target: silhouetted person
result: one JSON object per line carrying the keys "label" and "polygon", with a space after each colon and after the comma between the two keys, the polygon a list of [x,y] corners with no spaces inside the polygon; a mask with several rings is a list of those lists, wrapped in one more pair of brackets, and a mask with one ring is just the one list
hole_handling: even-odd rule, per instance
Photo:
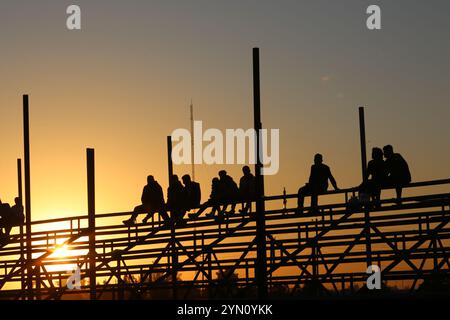
{"label": "silhouetted person", "polygon": [[[11,209],[9,204],[7,203],[3,203],[0,199],[0,235],[2,236],[10,234],[7,231],[11,229],[10,225],[11,217]],[[5,229],[5,232],[3,232],[3,229]]]}
{"label": "silhouetted person", "polygon": [[159,213],[162,218],[166,221],[169,219],[165,206],[163,191],[159,184],[151,174],[147,178],[147,184],[148,185],[144,186],[141,198],[141,205],[135,207],[132,215],[129,220],[124,220],[123,223],[128,226],[136,224],[136,218],[139,213],[147,213],[147,216],[143,219],[143,223],[146,223],[151,216],[155,213]]}
{"label": "silhouetted person", "polygon": [[375,206],[379,207],[380,196],[382,187],[386,185],[387,181],[387,174],[386,165],[383,159],[383,153],[382,149],[376,147],[372,149],[372,160],[370,160],[367,167],[366,176],[363,182],[359,187],[360,193],[364,193],[369,195],[375,203]]}
{"label": "silhouetted person", "polygon": [[385,145],[383,149],[387,174],[387,186],[394,187],[396,190],[397,199],[399,204],[402,194],[402,187],[403,187],[411,182],[411,176],[408,164],[402,156],[398,153],[394,153],[392,145]]}
{"label": "silhouetted person", "polygon": [[11,208],[7,208],[10,206],[5,207],[5,211],[8,213],[6,216],[4,228],[5,228],[5,235],[9,235],[13,226],[19,226],[23,225],[25,217],[24,214],[24,210],[23,206],[19,197],[14,198],[15,203]]}
{"label": "silhouetted person", "polygon": [[200,206],[201,198],[201,193],[200,184],[191,180],[191,177],[187,174],[182,177],[182,179],[184,186],[184,191],[186,199],[186,210],[190,210],[192,209]]}
{"label": "silhouetted person", "polygon": [[178,175],[172,175],[168,190],[167,206],[171,214],[171,218],[173,218],[175,222],[181,223],[184,215],[186,211],[186,205],[187,201],[183,186],[179,180]]}
{"label": "silhouetted person", "polygon": [[231,209],[229,214],[233,214],[235,211],[236,203],[239,199],[239,189],[237,185],[231,176],[230,177],[224,169],[219,172],[219,176],[220,184],[219,182],[220,197],[223,201],[224,205],[222,211],[224,213],[226,213],[226,210],[229,204],[231,204]]}
{"label": "silhouetted person", "polygon": [[211,207],[211,212],[205,216],[212,217],[214,217],[217,210],[220,214],[220,207],[219,205],[221,200],[220,197],[220,183],[219,178],[215,177],[212,179],[211,192],[210,196],[208,200],[209,201],[207,201],[201,205],[199,209],[192,217],[196,217],[200,216],[200,215],[206,208]]}
{"label": "silhouetted person", "polygon": [[303,213],[304,197],[310,195],[311,197],[311,209],[314,210],[317,208],[318,194],[326,192],[328,188],[328,181],[329,179],[335,190],[338,190],[338,187],[329,167],[323,163],[323,158],[321,154],[316,154],[314,157],[314,163],[311,167],[309,182],[302,187],[298,189],[298,204],[297,213],[299,214]]}
{"label": "silhouetted person", "polygon": [[245,214],[250,210],[251,213],[251,202],[255,199],[256,193],[256,183],[255,178],[250,169],[249,166],[244,166],[242,169],[243,175],[240,179],[239,188],[240,198],[242,201],[242,208],[240,211]]}

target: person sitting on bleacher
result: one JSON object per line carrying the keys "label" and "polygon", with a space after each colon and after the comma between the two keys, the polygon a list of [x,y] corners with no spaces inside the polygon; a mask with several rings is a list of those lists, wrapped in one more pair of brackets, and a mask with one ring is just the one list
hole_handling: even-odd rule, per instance
{"label": "person sitting on bleacher", "polygon": [[[8,229],[10,230],[11,229],[10,225],[11,217],[11,209],[9,204],[7,203],[3,203],[0,199],[0,236],[6,236],[9,234]],[[5,229],[5,232],[3,232],[3,229]]]}
{"label": "person sitting on bleacher", "polygon": [[219,205],[221,201],[220,196],[220,189],[219,191],[220,185],[219,187],[220,183],[219,178],[215,177],[212,179],[211,192],[209,199],[209,200],[202,204],[199,209],[195,214],[191,214],[190,217],[192,218],[196,218],[201,215],[206,208],[211,207],[211,212],[206,215],[208,217],[214,217],[217,210],[218,211],[220,215],[220,207]]}
{"label": "person sitting on bleacher", "polygon": [[316,154],[314,157],[314,163],[311,167],[309,182],[302,187],[298,189],[298,203],[297,214],[303,214],[304,197],[310,194],[311,198],[311,210],[313,211],[317,209],[318,194],[326,192],[328,188],[328,181],[329,179],[335,190],[339,190],[338,189],[336,181],[331,173],[330,169],[327,165],[323,164],[323,158],[321,154]]}
{"label": "person sitting on bleacher", "polygon": [[1,203],[0,199],[0,228],[4,228],[5,232],[0,229],[0,234],[4,236],[9,236],[11,231],[12,227],[19,226],[23,225],[25,217],[24,214],[24,209],[22,205],[21,200],[18,196],[14,199],[15,205],[11,207],[8,203]]}
{"label": "person sitting on bleacher", "polygon": [[14,198],[15,204],[11,207],[10,212],[10,222],[8,228],[5,228],[5,233],[9,235],[12,227],[16,226],[20,226],[24,224],[25,217],[24,214],[24,208],[22,204],[21,199],[18,197]]}
{"label": "person sitting on bleacher", "polygon": [[230,177],[224,169],[219,172],[220,181],[219,186],[219,191],[221,195],[221,199],[223,199],[224,205],[221,211],[224,215],[226,212],[226,210],[229,204],[231,204],[231,208],[228,214],[233,214],[235,211],[236,203],[239,199],[239,189],[237,185],[231,176]]}
{"label": "person sitting on bleacher", "polygon": [[383,149],[387,174],[387,180],[386,187],[393,187],[396,189],[397,201],[399,205],[401,202],[402,188],[411,182],[411,176],[410,172],[409,167],[405,159],[398,153],[394,153],[392,145],[387,145],[383,147]]}
{"label": "person sitting on bleacher", "polygon": [[359,187],[360,198],[367,198],[363,195],[366,195],[372,199],[376,207],[379,207],[379,203],[380,199],[381,189],[387,182],[387,174],[386,165],[383,159],[383,153],[382,149],[375,147],[372,150],[372,160],[369,161],[367,167],[366,176],[363,182]]}
{"label": "person sitting on bleacher", "polygon": [[147,216],[143,220],[142,222],[145,223],[152,217],[154,213],[159,213],[164,220],[165,221],[169,220],[169,217],[165,208],[165,204],[164,199],[162,188],[152,175],[147,176],[147,185],[143,189],[141,200],[142,204],[135,207],[132,215],[129,220],[124,220],[123,223],[127,226],[131,226],[136,223],[136,219],[139,213],[147,212]]}
{"label": "person sitting on bleacher", "polygon": [[251,202],[255,199],[256,195],[256,185],[255,178],[250,169],[249,166],[242,167],[243,175],[240,180],[239,186],[239,190],[240,196],[242,203],[242,209],[239,211],[245,214],[250,210],[251,213]]}
{"label": "person sitting on bleacher", "polygon": [[186,174],[182,176],[182,180],[184,185],[184,187],[183,187],[186,199],[186,210],[188,211],[192,209],[200,206],[201,198],[201,193],[200,184],[191,180],[191,177],[187,174]]}
{"label": "person sitting on bleacher", "polygon": [[184,223],[183,221],[183,217],[186,212],[187,202],[187,198],[183,186],[179,180],[178,175],[172,175],[171,179],[167,193],[167,207],[171,214],[171,218],[176,222],[180,224]]}

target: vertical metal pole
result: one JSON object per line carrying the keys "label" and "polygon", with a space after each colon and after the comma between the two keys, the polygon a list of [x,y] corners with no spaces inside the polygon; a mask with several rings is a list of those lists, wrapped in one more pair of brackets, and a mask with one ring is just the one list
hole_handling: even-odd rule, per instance
{"label": "vertical metal pole", "polygon": [[359,117],[360,135],[361,153],[362,173],[362,180],[365,181],[366,177],[367,163],[366,148],[365,127],[364,107],[360,106],[362,107],[359,107]]}
{"label": "vertical metal pole", "polygon": [[[359,115],[360,137],[361,151],[362,173],[363,181],[365,181],[367,177],[366,173],[367,167],[366,150],[365,127],[364,107],[359,107]],[[370,212],[366,206],[364,213],[365,219],[365,228],[366,242],[367,266],[370,266],[372,263],[371,241]]]}
{"label": "vertical metal pole", "polygon": [[95,239],[95,156],[94,149],[90,148],[86,148],[87,170],[87,182],[88,204],[88,219],[89,241],[89,272],[90,294],[90,299],[95,301],[96,297],[96,262]]}
{"label": "vertical metal pole", "polygon": [[263,299],[267,298],[267,272],[265,226],[265,214],[264,191],[264,178],[262,174],[262,163],[261,159],[262,151],[261,131],[262,127],[260,105],[260,79],[259,56],[259,48],[253,48],[253,83],[254,105],[254,127],[256,134],[256,161],[255,168],[256,190],[256,232],[257,254],[255,268],[255,273],[258,290],[258,298]]}
{"label": "vertical metal pole", "polygon": [[17,158],[17,162],[18,180],[18,197],[21,201],[22,204],[22,188],[23,190],[22,183],[22,163],[20,157],[18,160]]}
{"label": "vertical metal pole", "polygon": [[[20,200],[21,205],[23,203],[22,192],[23,189],[22,184],[22,162],[20,158],[17,161],[18,184],[18,197]],[[25,246],[23,232],[23,227],[22,223],[19,227],[20,237],[20,259],[21,267],[23,268],[25,265]],[[21,290],[23,293],[26,287],[25,279],[26,279],[25,269],[22,269],[21,275]]]}
{"label": "vertical metal pole", "polygon": [[191,138],[191,163],[192,177],[192,181],[195,181],[195,172],[194,153],[194,123],[193,108],[193,104],[191,99],[190,110],[190,120]]}
{"label": "vertical metal pole", "polygon": [[117,259],[117,279],[118,283],[117,287],[118,295],[118,300],[124,300],[124,292],[125,286],[124,288],[125,282],[124,284],[124,279],[122,279],[121,270],[121,261],[119,256]]}
{"label": "vertical metal pole", "polygon": [[167,143],[168,161],[168,171],[169,185],[170,187],[171,179],[171,178],[173,174],[173,170],[172,153],[172,143],[171,136],[167,136]]}
{"label": "vertical metal pole", "polygon": [[[172,244],[171,245],[172,250],[171,255],[171,261],[172,265],[171,267],[172,277],[172,281],[173,299],[176,300],[177,298],[177,280],[178,258],[176,244],[175,240],[176,235],[175,228],[175,218],[173,213],[171,210],[170,214],[171,232],[171,240]],[[173,172],[172,149],[172,143],[171,136],[167,136],[167,141],[168,163],[169,189],[170,188],[172,179]]]}
{"label": "vertical metal pole", "polygon": [[28,95],[23,95],[23,109],[24,151],[25,195],[25,211],[26,233],[26,245],[27,269],[27,283],[28,299],[33,301],[33,279],[32,256],[31,226],[31,206],[30,183],[30,153],[29,130],[29,99]]}
{"label": "vertical metal pole", "polygon": [[41,300],[41,277],[40,273],[41,271],[41,265],[39,261],[35,266],[34,269],[35,277],[36,295],[36,300]]}

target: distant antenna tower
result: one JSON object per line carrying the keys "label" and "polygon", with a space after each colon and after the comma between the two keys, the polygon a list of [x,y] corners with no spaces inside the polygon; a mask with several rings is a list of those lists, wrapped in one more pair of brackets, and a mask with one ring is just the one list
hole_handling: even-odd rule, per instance
{"label": "distant antenna tower", "polygon": [[190,111],[190,122],[191,128],[190,126],[191,136],[191,156],[192,176],[192,180],[195,181],[195,174],[194,155],[194,125],[193,106],[192,100],[191,98]]}

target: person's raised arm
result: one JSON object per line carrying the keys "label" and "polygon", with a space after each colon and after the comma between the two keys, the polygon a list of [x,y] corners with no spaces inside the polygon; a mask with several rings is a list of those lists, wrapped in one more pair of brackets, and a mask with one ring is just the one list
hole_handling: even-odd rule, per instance
{"label": "person's raised arm", "polygon": [[337,185],[336,181],[331,172],[331,170],[329,170],[329,179],[331,183],[335,190],[339,190],[338,186]]}

